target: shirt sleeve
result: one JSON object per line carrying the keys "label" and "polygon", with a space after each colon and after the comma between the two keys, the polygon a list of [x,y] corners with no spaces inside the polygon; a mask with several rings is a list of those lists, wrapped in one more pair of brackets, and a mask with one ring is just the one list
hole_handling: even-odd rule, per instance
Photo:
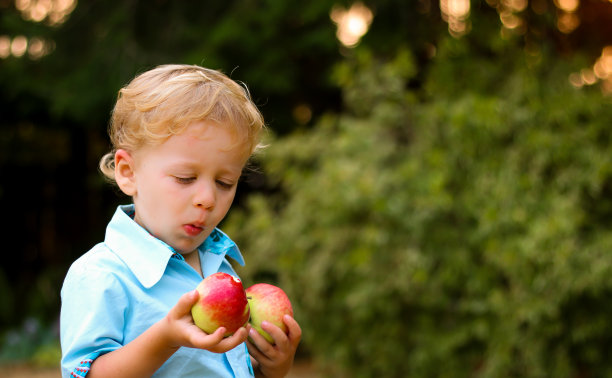
{"label": "shirt sleeve", "polygon": [[125,312],[129,308],[128,297],[119,279],[110,271],[105,271],[90,262],[82,261],[76,261],[69,270],[61,290],[62,301],[60,319],[60,336],[62,351],[61,369],[63,378],[72,377],[85,377],[95,359],[101,355],[122,347]]}

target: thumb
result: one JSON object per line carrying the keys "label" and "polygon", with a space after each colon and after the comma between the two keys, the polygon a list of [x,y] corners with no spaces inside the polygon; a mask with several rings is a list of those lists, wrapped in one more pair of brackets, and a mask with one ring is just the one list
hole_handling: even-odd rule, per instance
{"label": "thumb", "polygon": [[179,299],[177,303],[172,310],[178,318],[191,312],[192,306],[197,302],[199,298],[199,294],[197,290],[193,290],[182,295]]}

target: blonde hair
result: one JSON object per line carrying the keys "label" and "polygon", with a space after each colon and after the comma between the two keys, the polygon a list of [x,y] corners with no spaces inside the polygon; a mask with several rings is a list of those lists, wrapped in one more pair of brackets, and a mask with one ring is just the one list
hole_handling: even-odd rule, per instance
{"label": "blonde hair", "polygon": [[162,143],[173,135],[180,134],[191,122],[204,121],[212,121],[224,127],[229,127],[237,142],[245,145],[250,156],[260,147],[259,140],[265,127],[262,115],[252,101],[247,88],[234,81],[221,72],[193,65],[162,65],[136,76],[130,83],[119,91],[118,98],[113,110],[109,128],[112,150],[103,156],[98,167],[107,178],[114,180],[114,154],[119,149],[134,151],[146,145],[154,145]]}

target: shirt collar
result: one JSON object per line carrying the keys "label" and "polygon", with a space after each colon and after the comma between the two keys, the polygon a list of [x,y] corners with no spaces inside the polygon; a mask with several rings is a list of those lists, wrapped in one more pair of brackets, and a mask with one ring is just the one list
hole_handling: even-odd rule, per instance
{"label": "shirt collar", "polygon": [[235,242],[230,239],[224,232],[217,228],[215,228],[209,236],[199,248],[202,253],[212,253],[218,255],[226,255],[233,258],[235,260],[243,267],[245,264],[244,260]]}
{"label": "shirt collar", "polygon": [[[128,267],[144,287],[149,288],[156,284],[163,275],[169,260],[175,253],[174,249],[160,239],[156,238],[132,219],[129,214],[134,213],[134,205],[125,205],[118,207],[106,230],[105,243]],[[227,255],[237,261],[240,265],[244,265],[244,260],[236,244],[220,230],[215,228],[211,234],[198,249],[203,257],[203,261],[207,260],[206,256],[211,254],[221,260]]]}

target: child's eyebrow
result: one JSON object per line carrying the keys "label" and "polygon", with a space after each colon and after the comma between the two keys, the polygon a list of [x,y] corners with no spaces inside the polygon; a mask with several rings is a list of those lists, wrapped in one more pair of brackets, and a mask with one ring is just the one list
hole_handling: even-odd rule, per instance
{"label": "child's eyebrow", "polygon": [[[201,170],[202,166],[200,164],[188,161],[178,161],[176,162],[171,162],[167,167],[168,170],[175,170],[182,171],[197,172]],[[229,166],[219,167],[218,172],[221,174],[228,174],[234,176],[241,176],[243,171],[242,167],[233,167]]]}

